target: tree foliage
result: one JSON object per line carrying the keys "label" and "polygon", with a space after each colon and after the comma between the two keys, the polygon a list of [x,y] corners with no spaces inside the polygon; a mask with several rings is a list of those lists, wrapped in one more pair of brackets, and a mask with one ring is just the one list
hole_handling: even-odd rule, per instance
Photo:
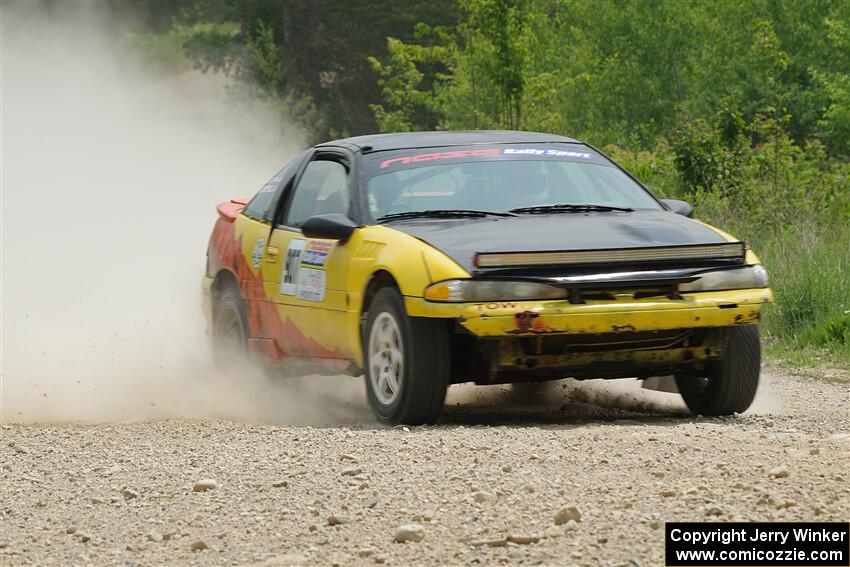
{"label": "tree foliage", "polygon": [[[162,0],[134,3],[111,0],[118,11],[131,11],[137,20],[149,23],[144,43],[150,48],[172,47],[176,41],[185,59],[199,70],[224,73],[233,77],[240,91],[288,108],[290,117],[306,131],[312,142],[376,130],[376,120],[368,105],[381,101],[381,90],[369,59],[372,55],[382,60],[387,56],[387,36],[397,37],[401,41],[413,41],[417,22],[424,21],[436,26],[455,23],[456,6],[454,0],[434,0],[424,3],[411,0],[359,0],[353,3],[334,0]],[[162,24],[170,19],[171,27]]]}
{"label": "tree foliage", "polygon": [[[669,136],[690,119],[715,120],[722,110],[738,117],[743,124],[768,116],[783,123],[783,129],[798,143],[817,137],[831,154],[847,157],[847,82],[850,75],[850,4],[837,0],[718,2],[703,0],[653,0],[646,2],[615,0],[461,0],[459,23],[440,34],[417,38],[417,49],[408,51],[409,44],[392,39],[387,48],[396,63],[405,62],[405,73],[393,77],[393,70],[376,65],[382,79],[383,99],[379,112],[395,111],[395,88],[406,89],[408,128],[456,127],[506,127],[567,132],[600,142],[636,147],[651,145],[659,136]],[[441,47],[439,71],[429,74],[425,67],[434,67],[434,49]],[[428,111],[417,115],[410,104],[426,106]]]}

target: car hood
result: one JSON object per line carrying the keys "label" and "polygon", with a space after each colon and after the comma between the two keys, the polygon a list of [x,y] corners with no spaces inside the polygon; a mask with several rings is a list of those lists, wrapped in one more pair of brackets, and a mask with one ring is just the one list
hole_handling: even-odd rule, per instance
{"label": "car hood", "polygon": [[476,253],[500,252],[537,252],[575,250],[597,250],[691,245],[723,243],[727,240],[714,230],[694,220],[666,211],[636,211],[631,213],[621,212],[602,212],[538,215],[523,215],[516,217],[497,217],[442,219],[415,219],[389,223],[389,227],[418,238],[446,254],[471,274],[475,271],[473,260]]}

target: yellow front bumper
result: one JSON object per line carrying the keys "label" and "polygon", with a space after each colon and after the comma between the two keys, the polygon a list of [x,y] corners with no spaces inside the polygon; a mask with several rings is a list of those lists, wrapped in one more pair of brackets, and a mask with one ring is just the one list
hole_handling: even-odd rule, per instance
{"label": "yellow front bumper", "polygon": [[773,300],[770,289],[752,289],[684,294],[682,299],[653,298],[635,299],[630,295],[623,295],[614,300],[592,301],[581,304],[571,304],[566,300],[501,302],[467,304],[456,304],[429,302],[421,298],[405,297],[405,305],[409,315],[419,317],[454,318],[468,331],[479,337],[504,337],[529,336],[554,333],[559,334],[594,334],[651,331],[753,324],[758,323],[762,305]]}

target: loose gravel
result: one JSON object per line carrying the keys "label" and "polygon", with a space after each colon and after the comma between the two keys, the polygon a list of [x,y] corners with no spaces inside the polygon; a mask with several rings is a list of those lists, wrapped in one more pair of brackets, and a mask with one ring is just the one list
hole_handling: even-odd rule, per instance
{"label": "loose gravel", "polygon": [[[686,416],[672,394],[656,394],[664,403],[635,406],[626,394],[606,403],[594,398],[594,385],[574,389],[554,408],[550,399],[563,386],[557,382],[540,389],[506,389],[492,398],[449,407],[442,423],[433,427],[383,428],[370,423],[324,426],[266,425],[217,420],[178,419],[106,424],[2,424],[0,448],[0,565],[88,565],[489,565],[494,564],[638,566],[662,565],[664,521],[850,521],[850,379],[842,372],[801,377],[774,369],[766,373],[759,400],[751,414],[720,419]],[[534,396],[544,396],[550,402],[534,405]]]}

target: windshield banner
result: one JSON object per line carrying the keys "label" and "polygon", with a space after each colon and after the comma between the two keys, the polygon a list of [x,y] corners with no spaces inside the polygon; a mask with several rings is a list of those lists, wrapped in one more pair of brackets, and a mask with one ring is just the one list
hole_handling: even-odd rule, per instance
{"label": "windshield banner", "polygon": [[549,147],[517,147],[497,148],[467,149],[422,153],[392,157],[380,161],[378,169],[383,170],[395,167],[444,160],[455,160],[466,158],[520,157],[525,158],[571,158],[579,161],[584,160],[591,160],[597,155],[586,150],[586,147],[582,146],[577,150]]}

